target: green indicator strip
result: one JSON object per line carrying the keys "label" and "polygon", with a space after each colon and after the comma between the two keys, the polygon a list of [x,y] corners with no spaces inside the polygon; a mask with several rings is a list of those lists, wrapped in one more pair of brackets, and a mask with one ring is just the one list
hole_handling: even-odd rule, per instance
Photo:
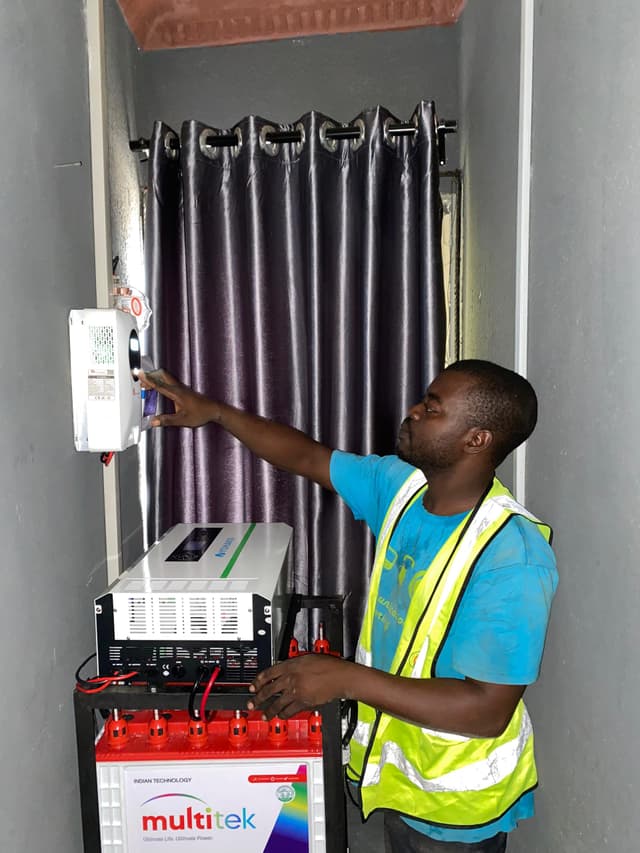
{"label": "green indicator strip", "polygon": [[233,554],[225,569],[220,576],[222,578],[228,577],[243,548],[256,527],[256,523],[252,523]]}

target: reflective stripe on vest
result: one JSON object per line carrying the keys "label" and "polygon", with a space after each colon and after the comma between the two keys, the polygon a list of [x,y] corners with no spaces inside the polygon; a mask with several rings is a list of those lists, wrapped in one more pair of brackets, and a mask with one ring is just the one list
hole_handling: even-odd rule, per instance
{"label": "reflective stripe on vest", "polygon": [[[499,783],[513,772],[533,732],[530,718],[525,708],[517,737],[493,749],[485,759],[451,771],[438,777],[426,778],[419,773],[397,743],[388,741],[383,744],[380,763],[376,764],[368,763],[363,781],[363,786],[376,785],[380,779],[381,767],[388,763],[395,765],[415,786],[426,792],[454,792],[481,791]],[[472,739],[446,733],[432,732],[441,737],[462,742]],[[423,733],[432,731],[424,728]]]}
{"label": "reflective stripe on vest", "polygon": [[383,567],[388,546],[396,525],[402,515],[417,499],[426,489],[426,477],[420,469],[415,469],[400,487],[389,506],[382,523],[377,539],[370,584],[370,594],[355,654],[355,662],[371,667],[372,661],[370,648],[366,648],[362,642],[364,635],[368,636],[370,645],[370,632],[374,608],[371,607],[371,591],[378,588],[379,576]]}
{"label": "reflective stripe on vest", "polygon": [[[520,701],[506,730],[498,738],[472,738],[413,725],[359,703],[359,719],[352,738],[352,758],[348,776],[360,782],[364,816],[377,808],[390,808],[426,820],[458,826],[468,826],[493,821],[537,781],[533,751],[532,727],[524,702]],[[550,530],[520,505],[496,479],[482,504],[462,522],[437,554],[413,596],[391,672],[408,677],[428,679],[469,574],[483,550],[513,514],[522,515],[537,525],[548,542]],[[378,538],[367,607],[356,652],[356,662],[371,666],[371,633],[379,583],[389,543],[397,522],[407,508],[424,492],[422,472],[413,472],[398,492],[387,511]]]}

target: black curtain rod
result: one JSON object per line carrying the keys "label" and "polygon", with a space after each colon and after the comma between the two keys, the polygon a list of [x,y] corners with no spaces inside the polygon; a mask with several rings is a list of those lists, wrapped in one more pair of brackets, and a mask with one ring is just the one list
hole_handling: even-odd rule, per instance
{"label": "black curtain rod", "polygon": [[[441,120],[437,126],[437,135],[441,164],[446,163],[445,148],[445,138],[446,134],[457,132],[457,120]],[[266,141],[273,144],[282,143],[301,143],[302,135],[298,130],[269,131],[265,136]],[[345,127],[328,127],[325,131],[326,138],[340,140],[358,139],[361,134],[360,128],[349,126]],[[238,140],[235,134],[211,134],[205,138],[205,144],[214,147],[232,147],[238,145]],[[412,124],[388,125],[387,134],[395,136],[405,136],[415,133],[417,128]],[[149,140],[142,137],[136,140],[130,140],[129,147],[131,151],[149,150]],[[169,144],[171,149],[179,149],[181,143],[177,137],[171,137]]]}

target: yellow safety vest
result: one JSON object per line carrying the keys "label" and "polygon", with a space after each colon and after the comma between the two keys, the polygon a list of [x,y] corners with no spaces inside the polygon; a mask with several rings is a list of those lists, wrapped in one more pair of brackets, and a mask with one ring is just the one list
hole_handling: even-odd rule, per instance
{"label": "yellow safety vest", "polygon": [[[482,825],[496,820],[537,783],[531,720],[521,699],[505,731],[498,738],[473,738],[410,724],[358,702],[358,722],[352,738],[348,777],[359,784],[364,818],[377,809],[390,809],[421,820],[463,828]],[[552,531],[519,504],[497,478],[479,506],[465,517],[441,548],[413,594],[390,671],[401,676],[426,679],[434,676],[436,656],[445,640],[459,601],[479,555],[512,515],[521,515],[533,521],[548,542]],[[427,487],[423,473],[417,469],[403,484],[388,509],[378,537],[367,607],[356,653],[356,662],[371,666],[371,635],[378,590],[387,548],[397,522],[406,509],[423,496]]]}

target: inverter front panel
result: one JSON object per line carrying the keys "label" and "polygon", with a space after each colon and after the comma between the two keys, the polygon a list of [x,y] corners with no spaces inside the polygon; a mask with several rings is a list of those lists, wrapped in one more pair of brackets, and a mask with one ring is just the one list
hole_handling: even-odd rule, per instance
{"label": "inverter front panel", "polygon": [[214,667],[220,668],[219,683],[251,683],[258,671],[272,665],[280,646],[290,594],[288,550],[292,530],[285,524],[234,523],[222,524],[176,525],[95,602],[96,643],[99,675],[111,676],[135,672],[140,678],[159,684],[166,682],[193,682],[210,674]]}

